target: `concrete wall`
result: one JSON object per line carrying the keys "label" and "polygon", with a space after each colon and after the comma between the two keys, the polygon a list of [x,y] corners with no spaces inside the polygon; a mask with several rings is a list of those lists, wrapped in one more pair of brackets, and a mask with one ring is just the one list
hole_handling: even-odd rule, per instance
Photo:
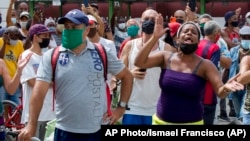
{"label": "concrete wall", "polygon": [[3,27],[7,26],[6,25],[6,20],[7,8],[8,10],[10,0],[1,0],[0,9],[1,14],[2,12],[2,23],[0,25]]}

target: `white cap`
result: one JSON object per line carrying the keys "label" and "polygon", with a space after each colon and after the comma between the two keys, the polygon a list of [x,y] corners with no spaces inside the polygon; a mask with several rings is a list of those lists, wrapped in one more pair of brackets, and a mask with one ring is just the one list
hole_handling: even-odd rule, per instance
{"label": "white cap", "polygon": [[49,23],[51,23],[55,24],[55,22],[53,18],[51,17],[48,18],[47,17],[44,23],[44,25],[47,27]]}
{"label": "white cap", "polygon": [[248,12],[245,16],[245,18],[250,18],[250,12]]}
{"label": "white cap", "polygon": [[20,18],[24,16],[28,18],[29,19],[30,18],[30,14],[26,11],[24,11],[20,14]]}
{"label": "white cap", "polygon": [[91,15],[87,15],[88,19],[89,19],[89,23],[93,22],[93,21],[97,23],[97,21],[95,17]]}
{"label": "white cap", "polygon": [[239,30],[239,34],[242,35],[250,35],[250,26],[244,26]]}

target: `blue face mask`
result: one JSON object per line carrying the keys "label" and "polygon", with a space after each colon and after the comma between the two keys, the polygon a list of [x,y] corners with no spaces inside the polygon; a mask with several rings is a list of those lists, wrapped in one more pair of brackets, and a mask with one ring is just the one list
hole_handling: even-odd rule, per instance
{"label": "blue face mask", "polygon": [[241,40],[241,47],[245,50],[249,50],[250,48],[250,40]]}
{"label": "blue face mask", "polygon": [[50,32],[51,31],[55,31],[54,32],[56,31],[56,27],[52,27],[54,26],[48,28]]}

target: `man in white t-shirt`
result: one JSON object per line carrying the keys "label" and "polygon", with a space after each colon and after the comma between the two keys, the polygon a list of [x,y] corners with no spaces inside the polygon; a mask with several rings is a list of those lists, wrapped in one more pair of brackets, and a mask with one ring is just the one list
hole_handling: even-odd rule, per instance
{"label": "man in white t-shirt", "polygon": [[[91,15],[87,15],[89,19],[89,26],[91,27],[88,35],[88,39],[92,42],[95,43],[99,43],[105,47],[103,48],[107,49],[105,50],[110,52],[114,55],[117,56],[117,53],[114,42],[112,40],[106,39],[102,37],[98,34],[98,28],[99,26],[95,17]],[[108,74],[108,84],[112,83],[111,82],[112,76],[111,74]],[[110,84],[111,93],[112,95],[112,88],[113,88]]]}
{"label": "man in white t-shirt", "polygon": [[[30,29],[28,35],[31,39],[32,41],[32,45],[29,49],[25,50],[22,54],[22,57],[25,58],[28,54],[32,52],[33,54],[28,63],[24,68],[21,77],[20,82],[21,80],[23,95],[23,110],[21,122],[25,124],[27,124],[29,116],[29,111],[30,99],[34,84],[35,84],[36,75],[39,64],[42,59],[43,51],[41,50],[45,48],[49,45],[50,39],[50,32],[47,27],[41,24],[34,24]],[[53,110],[53,95],[52,86],[48,91],[44,101],[42,109],[38,119],[38,123],[36,131],[36,135],[40,140],[44,140],[44,139],[46,128],[45,128],[47,123],[55,118],[55,114]]]}

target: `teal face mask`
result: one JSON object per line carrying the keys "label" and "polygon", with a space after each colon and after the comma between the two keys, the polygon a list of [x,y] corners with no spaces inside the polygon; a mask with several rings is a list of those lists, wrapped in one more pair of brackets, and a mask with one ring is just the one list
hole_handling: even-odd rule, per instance
{"label": "teal face mask", "polygon": [[245,50],[249,50],[250,48],[250,40],[241,40],[241,47]]}
{"label": "teal face mask", "polygon": [[134,37],[138,35],[139,27],[135,25],[131,25],[131,26],[127,28],[127,33],[130,37]]}
{"label": "teal face mask", "polygon": [[68,49],[73,49],[77,47],[83,43],[84,42],[83,39],[83,32],[85,32],[85,28],[81,29],[64,29],[62,35],[62,43],[63,47],[67,48]]}

